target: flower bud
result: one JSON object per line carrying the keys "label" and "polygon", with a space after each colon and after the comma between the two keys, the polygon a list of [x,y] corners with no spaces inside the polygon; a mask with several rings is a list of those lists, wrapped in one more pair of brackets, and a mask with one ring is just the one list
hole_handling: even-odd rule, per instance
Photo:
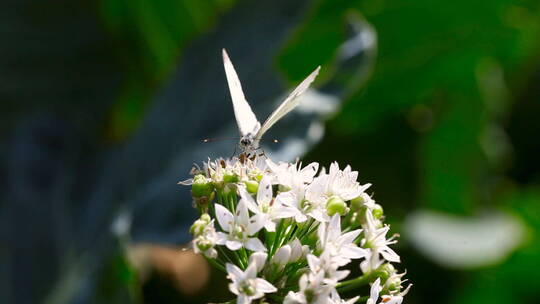
{"label": "flower bud", "polygon": [[365,201],[363,195],[361,195],[355,198],[350,201],[350,206],[351,210],[357,211],[362,209],[364,206]]}
{"label": "flower bud", "polygon": [[209,223],[210,222],[209,220],[207,221],[205,216],[203,220],[203,215],[207,215],[209,217],[207,214],[203,214],[200,219],[196,220],[190,228],[190,233],[191,233],[196,236],[197,236],[201,235],[204,231],[204,230]]}
{"label": "flower bud", "polygon": [[211,222],[211,218],[209,214],[205,213],[201,215],[200,220],[206,222],[207,224]]}
{"label": "flower bud", "polygon": [[302,245],[298,239],[299,238],[295,238],[290,244],[291,250],[291,254],[289,260],[289,262],[296,262],[302,258],[303,256],[303,249]]}
{"label": "flower bud", "polygon": [[223,176],[223,181],[226,183],[237,183],[239,180],[239,176],[233,172],[231,171],[226,171]]}
{"label": "flower bud", "polygon": [[285,266],[289,261],[291,254],[291,246],[289,245],[285,245],[280,248],[279,248],[275,254],[272,259],[272,263],[279,265],[281,267]]}
{"label": "flower bud", "polygon": [[211,180],[207,178],[203,175],[199,174],[199,175],[194,176],[191,193],[192,191],[192,196],[196,198],[204,197],[208,197],[212,194],[214,189],[214,185]]}
{"label": "flower bud", "polygon": [[327,202],[326,207],[328,215],[332,216],[333,215],[337,213],[341,215],[345,215],[349,210],[346,203],[340,198],[336,196],[330,198]]}
{"label": "flower bud", "polygon": [[374,204],[372,210],[373,217],[376,219],[381,219],[384,213],[383,214],[383,209],[381,205],[377,204]]}
{"label": "flower bud", "polygon": [[393,276],[389,278],[390,279],[386,282],[386,286],[389,291],[400,291],[402,287],[401,285],[402,283],[401,277],[399,276]]}
{"label": "flower bud", "polygon": [[396,270],[393,265],[389,263],[384,263],[386,264],[381,265],[376,271],[377,276],[380,277],[383,282],[387,281],[392,275],[396,273]]}
{"label": "flower bud", "polygon": [[249,193],[254,194],[258,192],[259,183],[257,181],[249,180],[245,182],[246,188],[246,189]]}
{"label": "flower bud", "polygon": [[200,251],[204,252],[210,249],[214,246],[214,243],[206,237],[202,236],[203,237],[198,237],[196,240],[196,245]]}
{"label": "flower bud", "polygon": [[259,272],[264,268],[267,257],[267,253],[260,251],[258,252],[254,252],[249,258],[249,264],[252,264],[253,262],[257,265],[256,270],[257,268],[257,272]]}

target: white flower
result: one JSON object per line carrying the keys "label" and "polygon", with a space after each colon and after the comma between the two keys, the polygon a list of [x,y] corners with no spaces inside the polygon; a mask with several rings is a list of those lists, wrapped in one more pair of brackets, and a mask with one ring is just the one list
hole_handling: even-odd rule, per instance
{"label": "white flower", "polygon": [[324,272],[313,273],[311,272],[306,274],[302,275],[299,281],[299,286],[300,290],[298,292],[294,292],[290,291],[284,299],[283,304],[325,304],[329,302],[331,293],[334,288],[331,286],[324,284]]}
{"label": "white flower", "polygon": [[361,185],[357,181],[358,171],[351,171],[351,167],[347,166],[343,171],[340,170],[337,161],[331,164],[328,174],[322,174],[315,178],[311,184],[306,188],[306,197],[308,201],[324,204],[333,196],[336,196],[340,198],[344,201],[348,201],[361,195],[371,184]]}
{"label": "white flower", "polygon": [[381,285],[380,284],[380,278],[377,278],[373,284],[371,286],[370,293],[370,297],[367,301],[366,304],[376,304],[379,297],[379,294],[382,289]]}
{"label": "white flower", "polygon": [[279,201],[273,199],[272,186],[269,176],[264,176],[260,182],[257,193],[256,202],[243,186],[238,188],[238,190],[242,199],[248,208],[250,210],[254,213],[262,216],[264,222],[264,226],[267,231],[275,231],[276,224],[273,220],[295,216],[295,209],[284,205]]}
{"label": "white flower", "polygon": [[341,299],[341,298],[338,292],[335,289],[331,292],[329,304],[353,304],[357,302],[360,297],[358,296],[345,300]]}
{"label": "white flower", "polygon": [[243,246],[248,249],[254,251],[266,251],[266,249],[262,243],[258,238],[249,238],[259,231],[264,226],[264,219],[257,215],[250,218],[246,207],[242,200],[241,200],[236,207],[236,214],[234,215],[226,208],[219,204],[215,204],[215,210],[217,219],[221,227],[227,234],[220,232],[217,233],[217,243],[221,245],[225,245],[231,250],[238,250]]}
{"label": "white flower", "polygon": [[[382,295],[379,304],[401,304],[403,300],[403,297],[407,294],[410,289],[411,285],[409,285],[405,290],[394,295]],[[371,285],[370,297],[365,304],[376,304],[379,297],[379,294],[383,289],[380,283],[380,278],[377,278],[375,282]]]}
{"label": "white flower", "polygon": [[207,258],[217,258],[217,252],[214,247],[217,242],[218,237],[214,227],[214,220],[213,220],[207,224],[193,241],[193,245],[192,246],[195,253],[200,253],[204,254]]}
{"label": "white flower", "polygon": [[230,291],[238,296],[237,301],[238,304],[249,304],[253,300],[261,298],[267,293],[272,293],[277,291],[276,287],[275,287],[267,281],[261,278],[257,278],[257,270],[258,266],[257,263],[250,263],[245,272],[233,264],[227,263],[226,268],[228,275],[227,277],[233,282],[229,284]]}
{"label": "white flower", "polygon": [[398,254],[388,246],[397,242],[392,238],[386,239],[386,235],[390,228],[389,226],[385,225],[381,228],[377,228],[377,224],[369,208],[366,212],[366,223],[364,226],[364,238],[361,245],[367,249],[366,259],[359,265],[364,273],[368,272],[379,267],[383,262],[379,257],[380,254],[386,260],[390,262],[400,262],[400,258]]}
{"label": "white flower", "polygon": [[358,247],[354,242],[356,238],[360,235],[361,229],[354,230],[341,235],[341,224],[339,215],[335,214],[331,219],[329,223],[321,223],[318,229],[317,235],[319,240],[318,245],[319,249],[330,254],[330,256],[339,266],[343,266],[349,263],[351,259],[357,259],[365,257],[367,253],[365,249]]}
{"label": "white flower", "polygon": [[350,272],[349,270],[337,270],[340,266],[336,259],[332,258],[329,253],[325,251],[318,257],[309,253],[307,256],[308,265],[312,273],[322,273],[324,278],[323,281],[326,285],[333,287],[341,280],[348,276]]}
{"label": "white flower", "polygon": [[305,197],[306,186],[302,184],[293,187],[290,191],[284,192],[279,193],[275,200],[289,207],[292,207],[294,211],[294,218],[297,223],[305,222],[308,218],[308,216],[320,222],[328,221],[328,217],[325,205],[319,203],[306,200]]}
{"label": "white flower", "polygon": [[273,163],[270,159],[267,159],[266,162],[270,170],[274,173],[275,177],[274,183],[279,184],[289,189],[312,182],[313,178],[318,170],[319,164],[315,162],[311,163],[302,169],[300,161],[293,164],[281,162],[278,164]]}

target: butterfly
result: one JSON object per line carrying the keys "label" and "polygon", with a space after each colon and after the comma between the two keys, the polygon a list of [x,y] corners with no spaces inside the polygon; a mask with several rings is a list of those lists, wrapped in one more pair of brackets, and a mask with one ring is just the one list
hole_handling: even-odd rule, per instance
{"label": "butterfly", "polygon": [[257,119],[244,95],[239,78],[225,49],[222,50],[225,71],[233,105],[234,113],[241,136],[239,143],[240,148],[247,154],[259,148],[259,142],[262,137],[275,123],[292,110],[299,104],[299,96],[306,91],[319,73],[320,65],[292,91],[288,96],[270,115],[262,125]]}

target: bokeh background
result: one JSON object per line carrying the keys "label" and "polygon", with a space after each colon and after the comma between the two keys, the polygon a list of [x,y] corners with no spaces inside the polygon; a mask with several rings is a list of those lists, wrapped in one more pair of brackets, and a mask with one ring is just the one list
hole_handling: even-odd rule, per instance
{"label": "bokeh background", "polygon": [[210,271],[204,261],[181,248],[189,241],[188,228],[195,216],[188,190],[175,184],[186,177],[192,164],[212,157],[233,155],[235,139],[203,144],[201,139],[238,136],[219,52],[227,48],[255,112],[262,119],[274,108],[275,102],[319,64],[323,70],[305,100],[306,105],[275,126],[266,136],[281,139],[279,144],[266,147],[275,158],[347,164],[360,172],[361,183],[371,182],[375,200],[382,205],[393,232],[402,235],[397,250],[403,261],[400,266],[414,285],[405,303],[539,303],[540,283],[540,3],[534,0],[450,1],[404,0],[241,0],[131,0],[69,1],[4,0],[0,5],[0,303],[201,303],[227,300],[226,284],[220,274]]}

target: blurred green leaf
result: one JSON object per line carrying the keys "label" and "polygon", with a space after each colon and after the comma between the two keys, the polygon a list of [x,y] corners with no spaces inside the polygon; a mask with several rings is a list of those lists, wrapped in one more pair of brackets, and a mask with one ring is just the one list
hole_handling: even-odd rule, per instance
{"label": "blurred green leaf", "polygon": [[112,140],[121,140],[130,134],[139,124],[144,115],[147,103],[161,83],[169,74],[175,66],[183,47],[195,37],[207,31],[215,24],[218,15],[222,13],[234,4],[235,0],[217,0],[209,1],[187,0],[172,1],[164,0],[151,1],[141,0],[102,0],[102,15],[105,23],[115,38],[118,52],[118,58],[122,59],[128,76],[111,115],[109,129],[107,136]]}

